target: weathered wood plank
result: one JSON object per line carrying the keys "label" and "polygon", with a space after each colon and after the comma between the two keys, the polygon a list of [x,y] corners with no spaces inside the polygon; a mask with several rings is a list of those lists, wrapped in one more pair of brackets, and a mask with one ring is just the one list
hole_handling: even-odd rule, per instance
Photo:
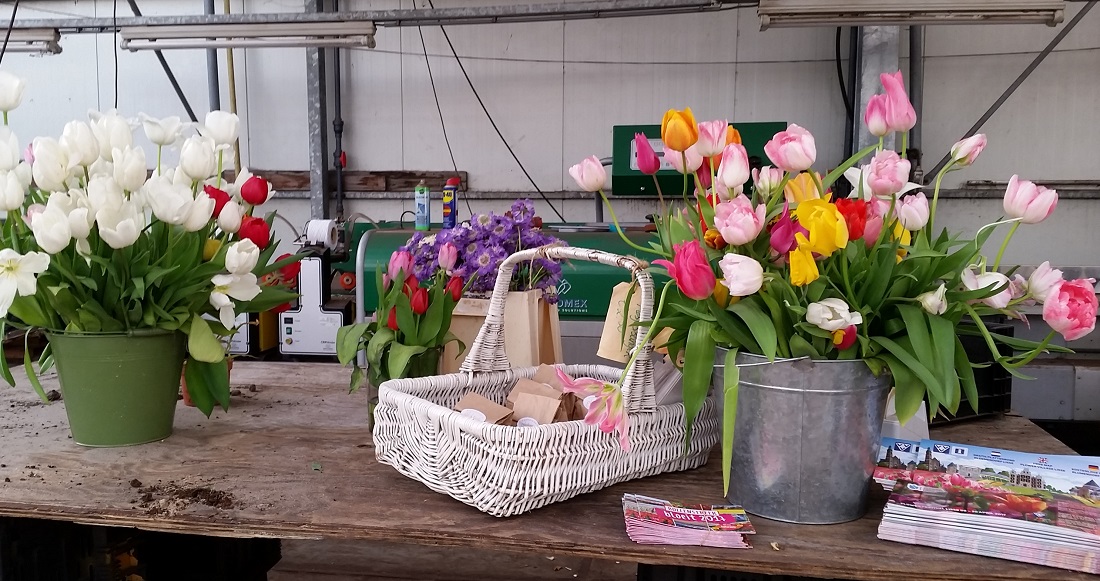
{"label": "weathered wood plank", "polygon": [[[721,503],[719,465],[715,460],[700,470],[636,480],[510,519],[495,519],[441,495],[375,461],[365,423],[367,408],[364,394],[347,395],[348,370],[329,364],[254,363],[241,361],[233,369],[233,384],[242,390],[229,413],[206,419],[196,409],[178,406],[175,435],[163,442],[124,449],[84,449],[69,441],[63,404],[41,405],[22,378],[20,388],[0,390],[0,516],[22,516],[214,536],[361,539],[518,552],[534,551],[655,564],[674,564],[759,573],[859,579],[1015,580],[1037,578],[1084,579],[1088,576],[1012,562],[880,541],[876,537],[883,499],[876,499],[868,516],[856,522],[829,526],[798,526],[755,518],[754,550],[642,546],[629,541],[624,532],[620,499],[624,491],[692,502]],[[1008,417],[941,428],[934,435],[961,442],[1048,453],[1067,453],[1069,449],[1023,418]],[[166,500],[162,493],[143,503],[141,490],[155,484],[207,488],[232,495],[232,509]],[[46,389],[56,388],[56,379],[44,378]]]}

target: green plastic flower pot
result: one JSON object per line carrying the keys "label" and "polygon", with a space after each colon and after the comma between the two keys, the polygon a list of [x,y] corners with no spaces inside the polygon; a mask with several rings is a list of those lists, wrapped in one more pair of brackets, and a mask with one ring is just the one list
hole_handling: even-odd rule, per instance
{"label": "green plastic flower pot", "polygon": [[77,444],[93,447],[114,447],[135,445],[162,440],[171,435],[185,352],[185,336],[181,333],[156,330],[143,330],[125,334],[82,334],[48,333],[56,365],[64,403],[73,439]]}

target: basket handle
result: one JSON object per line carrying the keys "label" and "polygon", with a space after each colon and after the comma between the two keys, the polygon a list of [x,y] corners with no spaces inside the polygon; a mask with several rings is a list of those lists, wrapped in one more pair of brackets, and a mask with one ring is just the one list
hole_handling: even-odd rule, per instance
{"label": "basket handle", "polygon": [[[463,372],[491,372],[511,369],[505,351],[504,326],[505,302],[508,294],[513,272],[517,264],[541,258],[556,260],[577,260],[595,262],[625,269],[631,272],[638,285],[640,312],[638,320],[651,321],[653,305],[653,279],[647,270],[648,263],[633,257],[618,255],[599,250],[552,245],[542,247],[518,251],[503,261],[499,270],[485,321],[460,369]],[[628,412],[646,412],[655,410],[655,390],[653,378],[653,365],[651,360],[652,344],[644,341],[647,333],[646,327],[639,327],[636,331],[636,348],[642,350],[627,371],[622,387],[624,403]]]}

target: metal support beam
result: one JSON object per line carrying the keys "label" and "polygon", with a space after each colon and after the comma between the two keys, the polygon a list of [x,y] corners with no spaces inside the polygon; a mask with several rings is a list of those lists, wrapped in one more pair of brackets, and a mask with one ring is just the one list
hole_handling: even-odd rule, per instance
{"label": "metal support beam", "polygon": [[[209,110],[214,111],[221,109],[220,79],[217,48],[206,49],[209,105]],[[205,0],[204,7],[206,15],[211,16],[215,14],[214,0]]]}
{"label": "metal support beam", "polygon": [[[328,133],[326,125],[328,105],[328,99],[325,51],[319,48],[306,48],[307,87],[307,118],[310,171],[310,214],[312,219],[325,219],[329,217],[328,160]],[[305,0],[306,15],[323,13],[322,0]]]}
{"label": "metal support beam", "polygon": [[[1092,8],[1097,4],[1097,0],[1089,0],[1077,13],[1019,75],[1015,80],[985,112],[981,117],[960,139],[975,135],[978,131],[1031,74],[1077,25]],[[948,162],[950,158],[949,152],[926,174],[932,176],[939,172]]]}
{"label": "metal support beam", "polygon": [[923,171],[921,162],[922,154],[922,134],[924,74],[924,26],[911,26],[909,32],[909,96],[919,122],[909,133],[908,148],[913,155],[906,152],[907,158],[911,161],[913,170],[913,178],[916,183],[923,183]]}
{"label": "metal support beam", "polygon": [[[189,119],[193,122],[197,122],[197,118],[173,71],[160,50],[154,51],[156,57],[187,114]],[[136,0],[128,0],[128,3],[135,16],[142,16],[139,8],[136,3]]]}
{"label": "metal support beam", "polygon": [[[878,138],[870,134],[866,127],[863,114],[871,97],[881,90],[880,74],[899,70],[900,36],[900,27],[867,26],[860,29],[858,59],[853,75],[857,80],[857,93],[859,97],[855,104],[854,117],[852,128],[857,151],[878,142]],[[886,136],[886,147],[893,147],[893,136]]]}
{"label": "metal support beam", "polygon": [[16,21],[15,28],[57,28],[63,33],[90,33],[113,32],[121,28],[136,26],[268,23],[287,22],[330,22],[371,21],[386,27],[556,21],[580,19],[610,18],[720,11],[755,5],[754,1],[703,0],[601,0],[592,1],[423,9],[327,12],[319,11],[300,13],[238,13],[207,16],[201,15],[181,15],[150,17],[112,18],[22,19]]}

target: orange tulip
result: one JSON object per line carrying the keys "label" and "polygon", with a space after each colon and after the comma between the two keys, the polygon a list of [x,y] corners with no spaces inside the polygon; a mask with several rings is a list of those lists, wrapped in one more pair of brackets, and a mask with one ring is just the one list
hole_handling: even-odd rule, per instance
{"label": "orange tulip", "polygon": [[709,247],[718,250],[720,250],[726,247],[727,243],[719,231],[713,228],[708,228],[704,234],[704,243]]}
{"label": "orange tulip", "polygon": [[666,112],[662,121],[661,132],[662,141],[670,149],[675,151],[684,152],[698,141],[699,137],[698,128],[690,107],[682,111],[670,109]]}
{"label": "orange tulip", "polygon": [[727,127],[726,145],[733,144],[742,144],[742,139],[739,131],[731,125]]}

